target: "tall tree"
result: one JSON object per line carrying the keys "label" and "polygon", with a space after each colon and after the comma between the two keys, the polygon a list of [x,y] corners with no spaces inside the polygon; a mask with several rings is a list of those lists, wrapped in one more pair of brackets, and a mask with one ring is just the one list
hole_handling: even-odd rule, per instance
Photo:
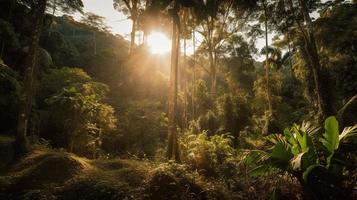
{"label": "tall tree", "polygon": [[305,50],[308,57],[307,63],[309,64],[312,70],[314,81],[316,93],[317,100],[318,114],[319,118],[321,121],[325,118],[335,113],[332,110],[332,105],[328,102],[330,101],[328,97],[329,96],[328,91],[323,89],[322,68],[316,42],[314,34],[314,29],[311,17],[310,16],[310,11],[306,0],[299,0],[300,12],[302,13],[303,17],[306,27],[304,29],[301,24],[299,26],[304,38],[305,44]]}
{"label": "tall tree", "polygon": [[48,0],[48,4],[46,8],[46,11],[51,13],[52,14],[51,19],[49,26],[49,30],[48,32],[49,36],[51,35],[54,18],[57,11],[68,14],[72,14],[77,11],[78,11],[82,12],[83,4],[84,3],[80,0],[69,1],[67,0]]}
{"label": "tall tree", "polygon": [[[23,81],[23,85],[20,102],[18,118],[17,127],[16,141],[15,143],[17,154],[21,154],[27,151],[28,147],[27,132],[28,127],[28,123],[30,116],[32,107],[33,95],[33,90],[35,74],[36,56],[38,48],[39,41],[43,24],[43,21],[48,0],[19,0],[18,2],[26,5],[30,7],[33,20],[33,31],[30,37],[30,41],[27,55],[25,63],[25,68]],[[69,6],[78,5],[83,5],[81,0],[76,0],[74,1],[64,1],[63,3]]]}
{"label": "tall tree", "polygon": [[103,17],[90,12],[86,13],[85,13],[81,20],[81,22],[97,30],[93,30],[92,36],[93,42],[93,52],[95,56],[97,53],[97,48],[96,35],[96,31],[106,32],[110,32],[109,31],[108,25],[107,27],[104,21],[106,19]]}
{"label": "tall tree", "polygon": [[265,54],[266,58],[265,63],[265,69],[266,93],[267,99],[268,109],[266,113],[265,122],[265,129],[263,130],[263,134],[268,134],[271,120],[273,113],[273,109],[272,102],[269,79],[270,79],[269,74],[270,63],[269,63],[268,36],[268,19],[267,8],[267,4],[266,0],[263,0],[262,2],[263,6],[265,30]]}
{"label": "tall tree", "polygon": [[169,127],[168,150],[167,154],[169,159],[179,161],[179,157],[177,137],[177,126],[176,128],[177,121],[176,116],[177,112],[177,108],[178,76],[178,60],[180,45],[179,46],[180,40],[180,20],[178,15],[179,9],[179,4],[177,0],[175,0],[174,3],[173,8],[169,10],[170,14],[172,18],[172,39],[171,62],[170,82],[169,91],[169,100],[168,115],[169,121],[168,125]]}
{"label": "tall tree", "polygon": [[170,81],[168,105],[168,120],[169,118],[168,127],[168,144],[167,155],[170,160],[180,161],[178,145],[177,136],[177,120],[176,116],[177,112],[177,103],[178,81],[178,60],[180,48],[180,21],[179,12],[181,7],[193,7],[198,5],[202,2],[194,0],[172,0],[170,1],[159,1],[153,2],[153,6],[166,9],[165,8],[171,4],[172,5],[168,12],[172,19],[172,33],[171,66]]}
{"label": "tall tree", "polygon": [[206,5],[201,9],[200,18],[200,28],[198,31],[202,36],[204,40],[201,47],[208,55],[209,65],[210,81],[211,83],[210,87],[210,91],[212,95],[216,94],[216,80],[217,70],[216,66],[219,55],[219,48],[222,42],[230,36],[228,35],[236,32],[235,30],[228,33],[229,28],[234,27],[233,23],[232,12],[232,1],[228,1],[208,0]]}
{"label": "tall tree", "polygon": [[217,65],[220,57],[222,57],[225,53],[222,49],[225,43],[231,36],[235,35],[242,26],[244,20],[240,21],[242,19],[244,19],[244,13],[240,11],[250,8],[252,3],[255,4],[255,1],[242,0],[238,1],[230,0],[207,0],[205,6],[201,7],[197,15],[199,22],[200,26],[198,30],[197,30],[201,35],[203,37],[203,41],[201,45],[201,49],[208,55],[210,79],[211,84],[210,89],[211,94],[215,95],[217,91]]}
{"label": "tall tree", "polygon": [[131,38],[130,43],[129,54],[132,54],[133,49],[135,45],[135,41],[137,28],[138,24],[138,18],[143,9],[147,8],[146,2],[148,1],[144,0],[114,0],[113,3],[114,8],[121,12],[122,12],[127,15],[128,15],[132,22]]}
{"label": "tall tree", "polygon": [[26,137],[28,125],[29,117],[31,113],[33,94],[34,71],[36,62],[36,56],[39,40],[41,35],[42,25],[43,20],[47,3],[47,0],[40,0],[36,1],[32,1],[30,4],[33,15],[34,21],[34,30],[31,35],[30,40],[29,48],[25,63],[25,68],[23,84],[23,89],[21,97],[21,101],[19,109],[17,128],[16,143],[15,141],[16,148],[15,148],[18,154],[21,154],[27,151],[28,147],[28,142]]}

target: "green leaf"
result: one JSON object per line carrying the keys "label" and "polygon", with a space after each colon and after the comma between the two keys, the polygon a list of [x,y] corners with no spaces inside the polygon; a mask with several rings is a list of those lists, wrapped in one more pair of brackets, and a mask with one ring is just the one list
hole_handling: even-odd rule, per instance
{"label": "green leaf", "polygon": [[267,165],[261,165],[253,169],[248,172],[249,176],[254,176],[252,177],[260,176],[264,175],[269,172],[271,168]]}
{"label": "green leaf", "polygon": [[277,167],[281,169],[286,169],[294,155],[291,153],[290,148],[279,142],[274,147],[271,153],[270,154],[272,163]]}
{"label": "green leaf", "polygon": [[334,116],[331,116],[325,120],[324,129],[325,127],[325,133],[323,134],[323,138],[320,138],[320,140],[325,148],[331,153],[332,153],[338,148],[339,144],[339,133],[338,122]]}

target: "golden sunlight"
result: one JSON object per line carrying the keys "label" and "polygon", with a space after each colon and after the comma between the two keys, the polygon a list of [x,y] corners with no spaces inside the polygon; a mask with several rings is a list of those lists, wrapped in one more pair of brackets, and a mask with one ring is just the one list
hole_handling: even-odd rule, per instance
{"label": "golden sunlight", "polygon": [[171,40],[167,38],[168,37],[164,34],[160,32],[154,32],[150,34],[147,39],[147,43],[149,47],[151,52],[154,54],[163,54],[169,52],[171,49]]}

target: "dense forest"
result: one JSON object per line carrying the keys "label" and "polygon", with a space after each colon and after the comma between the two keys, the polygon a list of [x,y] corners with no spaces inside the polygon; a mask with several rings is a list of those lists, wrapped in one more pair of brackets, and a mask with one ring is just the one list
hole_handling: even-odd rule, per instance
{"label": "dense forest", "polygon": [[[357,199],[357,1],[351,0],[105,0],[112,2],[114,10],[127,16],[131,23],[131,34],[127,36],[114,33],[103,17],[84,10],[87,0],[0,0],[0,199],[19,200],[112,200],[145,199],[150,200],[173,199],[309,199],[313,200],[332,199]],[[169,37],[170,51],[166,52],[158,47],[164,43],[164,36]],[[158,40],[150,41],[154,32],[161,32]]]}

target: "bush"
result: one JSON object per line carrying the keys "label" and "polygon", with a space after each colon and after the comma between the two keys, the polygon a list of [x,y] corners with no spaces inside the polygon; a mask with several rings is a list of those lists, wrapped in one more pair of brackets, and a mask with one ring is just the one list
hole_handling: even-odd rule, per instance
{"label": "bush", "polygon": [[103,137],[115,129],[117,120],[114,116],[114,109],[109,105],[105,103],[106,95],[106,91],[108,91],[108,87],[102,83],[94,82],[83,70],[74,68],[51,69],[44,77],[41,84],[42,86],[40,93],[40,102],[45,103],[45,108],[50,111],[48,126],[46,132],[52,131],[50,135],[45,133],[44,137],[51,140],[55,147],[66,147],[70,152],[74,152],[87,156],[96,157]]}
{"label": "bush", "polygon": [[195,169],[202,170],[206,175],[215,176],[226,177],[228,178],[231,171],[227,170],[233,162],[235,155],[235,150],[232,146],[232,137],[226,134],[220,135],[211,136],[207,136],[206,132],[198,134],[193,134],[185,135],[180,138],[180,148],[183,162],[187,163],[187,164]]}
{"label": "bush", "polygon": [[347,127],[340,133],[338,123],[335,117],[330,117],[325,120],[324,126],[325,132],[320,136],[317,135],[319,129],[307,123],[303,123],[300,127],[298,124],[284,130],[284,134],[274,134],[266,137],[271,144],[267,150],[259,151],[261,150],[252,151],[250,155],[247,159],[261,164],[249,172],[252,175],[260,175],[265,174],[273,169],[277,169],[284,173],[288,173],[299,181],[301,185],[309,196],[314,199],[348,199],[353,189],[353,180],[349,180],[349,175],[354,173],[355,168],[351,164],[351,158],[346,157],[348,148],[343,150],[344,144],[356,144],[357,126]]}

